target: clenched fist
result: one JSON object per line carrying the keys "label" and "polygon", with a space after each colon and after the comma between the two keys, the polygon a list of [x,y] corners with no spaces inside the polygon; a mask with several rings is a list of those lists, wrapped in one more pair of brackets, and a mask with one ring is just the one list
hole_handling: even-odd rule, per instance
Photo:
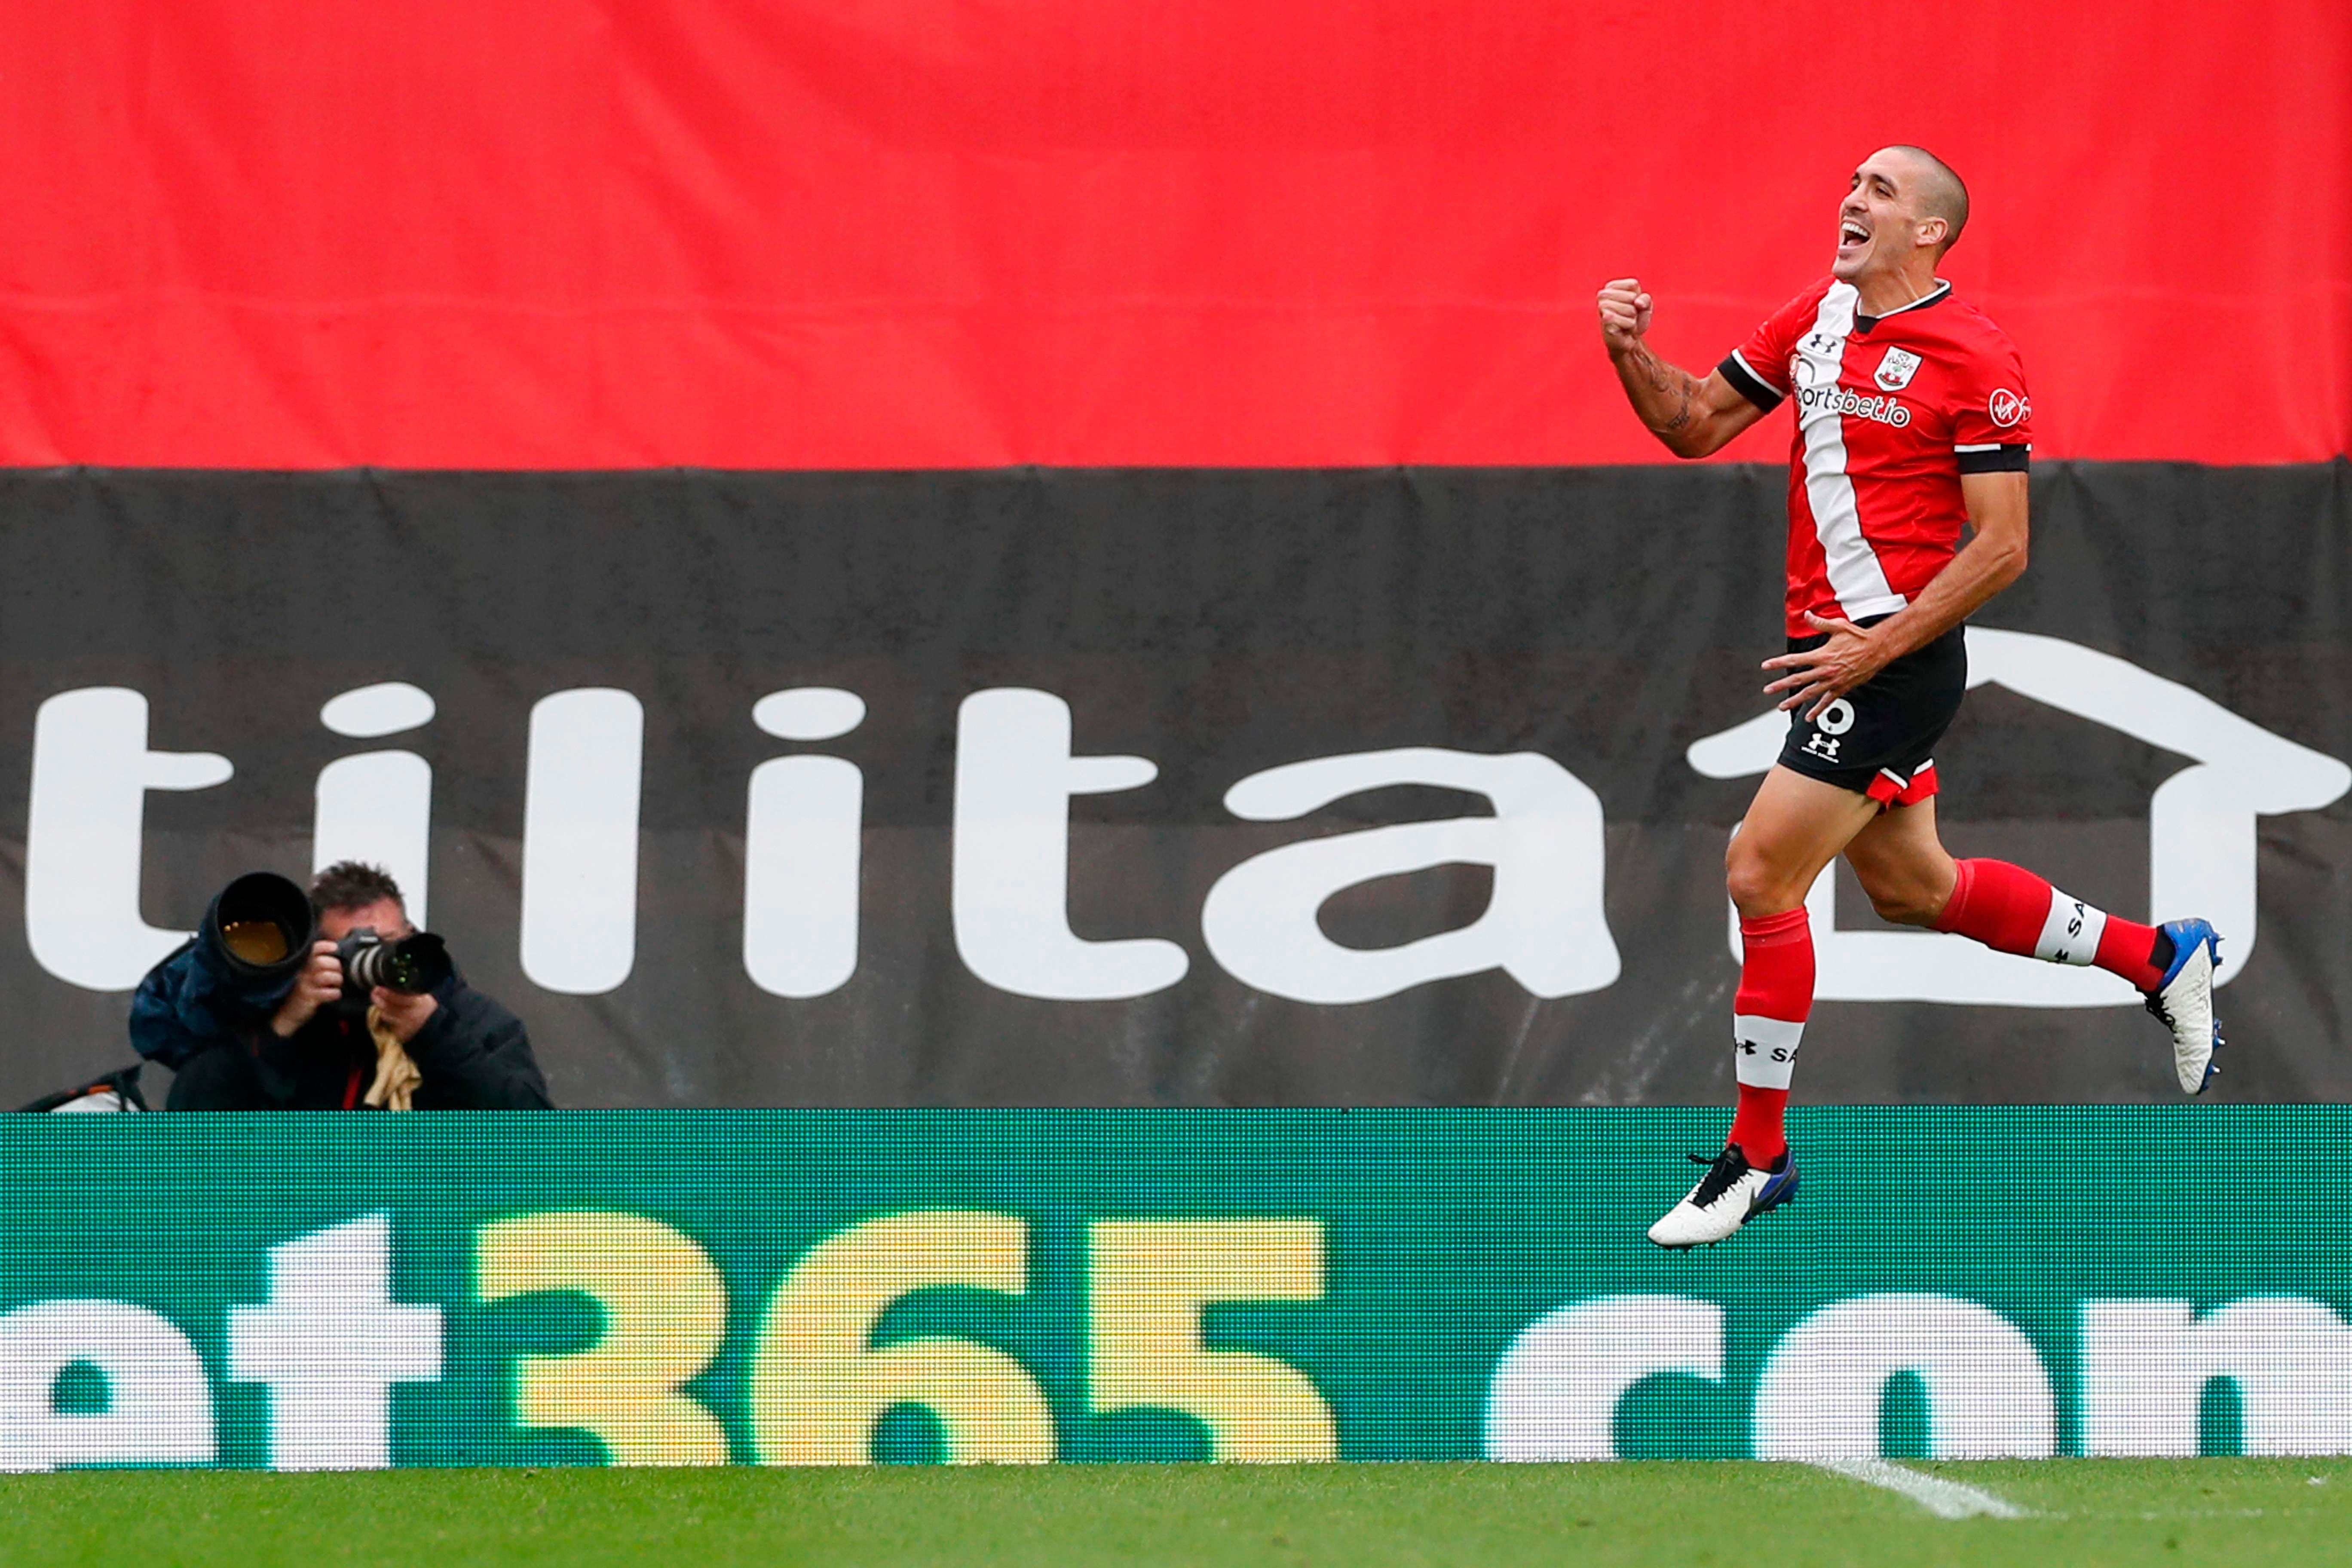
{"label": "clenched fist", "polygon": [[1598,304],[1601,331],[1609,352],[1614,356],[1633,353],[1650,327],[1654,303],[1652,296],[1642,289],[1637,279],[1612,279],[1599,291]]}

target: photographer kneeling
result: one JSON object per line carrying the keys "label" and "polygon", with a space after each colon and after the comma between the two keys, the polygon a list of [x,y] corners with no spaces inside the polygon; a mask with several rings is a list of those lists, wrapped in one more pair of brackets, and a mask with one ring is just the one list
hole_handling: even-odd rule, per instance
{"label": "photographer kneeling", "polygon": [[[131,1030],[135,1047],[175,1069],[167,1106],[171,1110],[388,1109],[539,1109],[551,1103],[521,1022],[495,1001],[466,985],[435,939],[414,931],[394,879],[377,868],[343,861],[319,874],[310,891],[316,933],[304,962],[294,963],[302,936],[289,923],[226,919],[222,905],[251,879],[242,879],[216,901],[197,941],[151,973],[134,1002]],[[257,926],[263,931],[259,951],[242,951]]]}

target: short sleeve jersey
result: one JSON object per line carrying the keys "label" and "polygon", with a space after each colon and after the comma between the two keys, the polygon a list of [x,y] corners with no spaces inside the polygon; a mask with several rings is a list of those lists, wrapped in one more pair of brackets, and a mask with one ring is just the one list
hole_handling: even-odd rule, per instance
{"label": "short sleeve jersey", "polygon": [[1926,298],[1881,317],[1863,315],[1853,285],[1824,279],[1779,310],[1718,367],[1736,390],[1767,411],[1792,396],[1797,405],[1789,502],[1787,626],[1790,637],[1813,635],[1804,612],[1858,620],[1894,613],[1909,604],[1955,554],[1966,516],[1959,480],[1963,473],[2024,469],[2030,461],[2030,407],[2019,354],[2008,336],[1941,279]]}

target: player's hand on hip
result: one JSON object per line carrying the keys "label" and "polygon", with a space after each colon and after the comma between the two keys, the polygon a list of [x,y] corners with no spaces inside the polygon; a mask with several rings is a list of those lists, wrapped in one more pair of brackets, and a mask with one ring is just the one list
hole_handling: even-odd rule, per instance
{"label": "player's hand on hip", "polygon": [[1815,720],[1830,704],[1869,680],[1888,662],[1878,648],[1871,631],[1845,619],[1822,616],[1807,612],[1804,618],[1816,631],[1829,633],[1828,640],[1817,648],[1774,657],[1762,662],[1765,670],[1785,672],[1764,689],[1768,694],[1790,693],[1778,705],[1782,711],[1804,706],[1806,720]]}
{"label": "player's hand on hip", "polygon": [[1598,292],[1599,322],[1605,343],[1612,354],[1628,353],[1637,347],[1651,324],[1654,302],[1651,295],[1642,289],[1637,279],[1612,279]]}

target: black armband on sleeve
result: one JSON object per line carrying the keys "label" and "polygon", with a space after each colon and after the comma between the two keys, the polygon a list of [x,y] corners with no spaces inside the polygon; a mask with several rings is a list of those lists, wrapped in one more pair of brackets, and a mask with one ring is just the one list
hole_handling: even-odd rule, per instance
{"label": "black armband on sleeve", "polygon": [[1775,390],[1752,373],[1736,352],[1725,357],[1717,368],[1729,384],[1744,397],[1765,412],[1769,412],[1784,400],[1784,395]]}
{"label": "black armband on sleeve", "polygon": [[2027,471],[2030,468],[2031,444],[1962,447],[1956,448],[1958,472],[1963,475],[2011,471]]}

